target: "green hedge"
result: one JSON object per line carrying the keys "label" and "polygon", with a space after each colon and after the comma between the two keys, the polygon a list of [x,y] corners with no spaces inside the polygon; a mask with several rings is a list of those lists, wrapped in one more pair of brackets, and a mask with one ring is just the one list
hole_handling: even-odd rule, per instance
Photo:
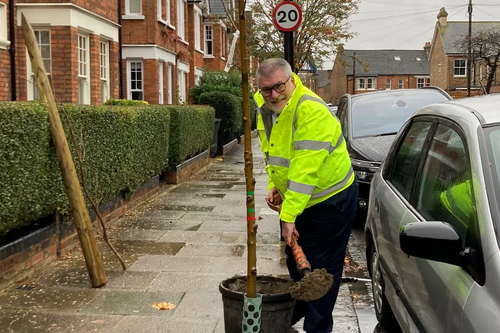
{"label": "green hedge", "polygon": [[147,101],[137,100],[117,99],[109,99],[103,104],[106,105],[125,106],[136,106],[147,105],[148,103]]}
{"label": "green hedge", "polygon": [[[177,163],[197,152],[207,148],[212,137],[213,125],[213,109],[208,107],[188,107],[148,105],[136,106],[89,106],[68,104],[60,107],[60,112],[76,167],[79,167],[70,137],[64,112],[68,115],[76,138],[76,143],[84,158],[83,164],[86,186],[96,202],[101,203],[112,199],[121,191],[133,192],[137,187],[155,175],[169,168],[170,147],[183,143],[174,149],[173,163]],[[67,201],[54,149],[51,141],[47,110],[44,104],[35,102],[7,102],[0,105],[0,236],[14,228],[26,225],[57,210],[67,213]]]}
{"label": "green hedge", "polygon": [[171,112],[169,168],[172,169],[184,161],[209,148],[213,138],[213,132],[215,113],[213,108],[208,106],[181,106],[172,108]]}
{"label": "green hedge", "polygon": [[239,135],[243,134],[243,123],[242,98],[231,94],[227,92],[206,92],[201,95],[199,99],[201,104],[206,104],[212,106],[216,111],[217,118],[221,117],[221,128],[224,129],[224,144],[225,144],[233,140]]}

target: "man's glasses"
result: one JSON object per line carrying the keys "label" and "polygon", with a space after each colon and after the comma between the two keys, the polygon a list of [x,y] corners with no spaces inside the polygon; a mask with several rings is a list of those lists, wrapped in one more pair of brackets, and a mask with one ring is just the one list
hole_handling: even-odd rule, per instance
{"label": "man's glasses", "polygon": [[276,84],[274,87],[268,88],[259,89],[260,94],[264,97],[269,97],[272,95],[272,91],[274,90],[278,93],[281,93],[285,91],[286,89],[286,83],[290,80],[291,76],[289,76],[289,77],[285,82]]}

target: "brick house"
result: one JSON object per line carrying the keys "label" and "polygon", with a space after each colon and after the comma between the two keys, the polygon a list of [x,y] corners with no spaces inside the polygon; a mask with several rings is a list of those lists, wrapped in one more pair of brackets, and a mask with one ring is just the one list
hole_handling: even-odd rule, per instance
{"label": "brick house", "polygon": [[[430,85],[430,70],[427,49],[417,50],[340,50],[334,62],[330,80],[331,84],[331,101],[335,106],[338,102],[344,93],[356,94],[378,90],[416,88]],[[357,60],[354,66],[354,53]],[[353,92],[353,77],[355,78],[354,87]]]}
{"label": "brick house", "polygon": [[[430,63],[431,85],[439,87],[447,91],[453,96],[458,97],[462,97],[466,95],[467,83],[467,54],[458,46],[461,40],[468,37],[468,22],[457,22],[447,21],[447,12],[442,7],[437,18],[431,45],[429,59]],[[486,68],[481,61],[475,61],[472,68],[471,91],[471,95],[482,94],[481,84],[486,86]],[[472,28],[473,34],[481,31],[500,30],[500,22],[472,22]],[[495,80],[491,88],[490,92],[500,92],[500,69],[497,71]]]}
{"label": "brick house", "polygon": [[[8,47],[10,51],[2,50],[0,56],[2,60],[0,64],[1,82],[0,100],[30,100],[39,99],[39,93],[33,81],[33,75],[21,28],[21,12],[24,14],[33,27],[47,72],[53,88],[57,101],[62,102],[89,104],[100,104],[103,100],[119,97],[119,74],[119,33],[118,0],[101,1],[91,0],[75,0],[70,3],[49,3],[39,0],[10,1],[0,4],[0,15],[8,20],[0,20],[1,24],[6,24],[8,33],[0,33],[0,48],[4,49]],[[2,26],[0,31],[4,31],[6,27]],[[3,38],[7,36],[8,42]]]}
{"label": "brick house", "polygon": [[318,70],[317,73],[317,89],[316,93],[327,103],[331,103],[332,100],[331,83],[330,79],[332,70]]}
{"label": "brick house", "polygon": [[228,47],[228,29],[224,22],[227,17],[222,1],[228,4],[229,0],[209,0],[210,12],[210,16],[205,20],[203,28],[204,29],[205,47],[205,56],[204,61],[207,69],[212,70],[224,69],[226,65],[229,52]]}
{"label": "brick house", "polygon": [[[206,21],[210,16],[208,0],[75,0],[50,4],[47,0],[0,0],[0,101],[39,99],[21,29],[21,12],[25,15],[33,27],[57,101],[84,104],[100,104],[110,98],[138,99],[145,100],[152,104],[181,103],[187,101],[190,87],[195,85],[203,73],[203,68],[225,68],[224,62],[209,65],[204,61],[213,62],[226,55],[222,51],[219,57],[205,53],[211,50],[227,50],[227,46],[222,48],[218,43],[226,42],[225,35],[206,42]],[[221,31],[221,22],[216,21],[213,30]]]}

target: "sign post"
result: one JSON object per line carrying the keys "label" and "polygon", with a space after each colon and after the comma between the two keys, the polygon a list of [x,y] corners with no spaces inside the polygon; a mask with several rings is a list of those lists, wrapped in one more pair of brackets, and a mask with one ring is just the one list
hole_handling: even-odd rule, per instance
{"label": "sign post", "polygon": [[294,48],[293,31],[297,29],[300,24],[302,20],[302,13],[301,9],[298,4],[297,4],[292,1],[283,1],[276,6],[273,12],[273,21],[275,25],[279,31],[284,32],[284,56],[285,60],[289,63],[293,70],[295,69],[294,60]]}

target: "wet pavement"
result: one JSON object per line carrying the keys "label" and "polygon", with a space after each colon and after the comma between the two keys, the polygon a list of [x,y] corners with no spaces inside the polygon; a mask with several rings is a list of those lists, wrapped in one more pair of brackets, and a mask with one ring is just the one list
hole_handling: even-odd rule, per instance
{"label": "wet pavement", "polygon": [[[119,262],[104,244],[100,244],[108,282],[103,288],[91,289],[81,250],[74,251],[31,280],[0,293],[0,326],[2,332],[99,332],[108,333],[137,332],[224,333],[224,319],[222,299],[218,287],[220,282],[235,275],[245,275],[247,266],[245,185],[243,147],[239,146],[222,159],[213,159],[209,166],[186,183],[176,186],[165,186],[160,194],[108,226],[111,240],[128,265],[128,271],[123,271]],[[253,147],[257,222],[259,226],[257,237],[257,274],[287,276],[283,247],[279,241],[278,215],[268,208],[264,200],[267,190],[267,181],[257,139],[253,139]],[[377,326],[369,282],[342,284],[334,314],[334,333],[364,333],[381,332]],[[361,230],[354,230],[351,238],[346,259],[346,276],[368,278],[364,248],[364,238]],[[172,303],[176,308],[169,310],[158,310],[152,306],[159,302]],[[296,332],[303,332],[299,322],[294,328]]]}

